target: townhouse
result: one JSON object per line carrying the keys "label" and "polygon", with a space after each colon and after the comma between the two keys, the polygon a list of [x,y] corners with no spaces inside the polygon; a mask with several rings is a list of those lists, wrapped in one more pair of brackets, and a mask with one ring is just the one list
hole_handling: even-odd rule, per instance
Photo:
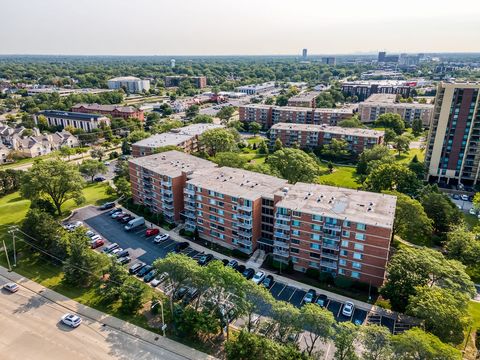
{"label": "townhouse", "polygon": [[313,149],[330,143],[332,139],[343,140],[347,142],[349,150],[358,154],[369,148],[383,143],[384,139],[384,132],[375,130],[359,128],[345,128],[336,126],[320,125],[294,124],[286,123],[277,123],[270,128],[270,146],[273,147],[277,139],[280,139],[285,146],[290,147],[295,145],[301,148]]}

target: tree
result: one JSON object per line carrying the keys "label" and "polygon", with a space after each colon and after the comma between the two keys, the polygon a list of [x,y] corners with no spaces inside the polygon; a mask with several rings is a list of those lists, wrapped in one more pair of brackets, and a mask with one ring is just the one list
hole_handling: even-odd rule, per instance
{"label": "tree", "polygon": [[206,150],[211,156],[215,156],[219,152],[230,152],[236,148],[236,143],[234,134],[232,133],[230,129],[218,128],[205,131],[200,137],[200,142],[201,146],[204,146]]}
{"label": "tree", "polygon": [[36,161],[33,165],[23,176],[20,192],[23,197],[28,199],[33,200],[43,197],[50,199],[56,207],[58,215],[62,215],[61,207],[65,202],[71,199],[75,200],[77,204],[81,204],[84,200],[83,194],[82,190],[84,186],[84,181],[76,166],[57,159],[45,161]]}
{"label": "tree", "polygon": [[228,122],[233,115],[235,111],[235,108],[232,106],[224,106],[226,107],[222,107],[217,113],[216,116],[222,120],[222,123],[228,123]]}
{"label": "tree", "polygon": [[49,129],[48,121],[45,115],[38,115],[37,118],[37,125],[40,131],[43,132]]}
{"label": "tree", "polygon": [[103,295],[106,302],[111,302],[117,300],[120,296],[123,284],[128,277],[128,274],[124,267],[117,262],[115,258],[111,258],[110,266],[104,272],[109,276],[105,283],[100,289],[101,294]]}
{"label": "tree", "polygon": [[408,305],[406,309],[406,314],[425,320],[425,326],[426,330],[439,337],[443,342],[447,343],[460,344],[464,339],[464,331],[468,322],[468,297],[463,294],[455,294],[449,290],[436,287],[420,287],[416,289],[416,294],[410,297]]}
{"label": "tree", "polygon": [[196,115],[192,121],[192,123],[196,124],[199,123],[213,123],[213,119],[211,116],[207,115],[202,115],[202,114],[200,115]]}
{"label": "tree", "polygon": [[447,258],[455,259],[463,263],[464,265],[473,267],[480,264],[480,242],[475,234],[467,229],[464,223],[454,226],[447,234],[447,239],[445,247]]}
{"label": "tree", "polygon": [[391,334],[388,328],[383,326],[375,325],[370,325],[361,327],[361,337],[362,343],[364,350],[362,355],[364,360],[387,360],[391,359],[392,350],[391,345]]}
{"label": "tree", "polygon": [[128,139],[124,139],[122,142],[121,150],[123,155],[130,155],[131,153],[130,145],[128,141]]}
{"label": "tree", "polygon": [[405,240],[417,244],[427,244],[433,231],[432,220],[428,217],[419,201],[413,199],[407,195],[393,191],[393,195],[397,196],[396,208],[393,232]]}
{"label": "tree", "polygon": [[132,195],[130,182],[124,177],[123,176],[115,179],[114,181],[116,192],[119,197],[122,197],[127,199],[131,197]]}
{"label": "tree", "polygon": [[460,351],[449,345],[442,343],[436,336],[426,333],[418,328],[413,328],[409,330],[402,333],[402,334],[393,336],[392,341],[393,355],[394,359],[403,360],[411,360],[415,359],[422,360],[428,360],[432,359],[439,360],[461,360],[462,358]]}
{"label": "tree", "polygon": [[376,192],[380,192],[386,190],[392,191],[395,190],[406,194],[413,195],[417,193],[421,185],[415,174],[403,164],[393,163],[384,163],[373,169],[367,177],[364,183],[365,189]]}
{"label": "tree", "polygon": [[261,129],[261,125],[256,122],[251,122],[249,125],[249,131],[255,135],[259,133]]}
{"label": "tree", "polygon": [[336,349],[334,357],[335,360],[354,360],[359,359],[355,352],[355,342],[359,334],[357,326],[350,322],[341,322],[337,324],[337,325],[334,337],[334,342]]}
{"label": "tree", "polygon": [[308,336],[306,339],[307,352],[310,357],[318,340],[325,342],[333,337],[334,331],[335,320],[331,312],[315,304],[306,304],[301,308],[300,315],[300,321],[302,325],[308,332]]}
{"label": "tree", "polygon": [[288,102],[289,98],[290,97],[285,94],[280,94],[282,95],[278,95],[275,100],[275,105],[280,106],[286,106]]}
{"label": "tree", "polygon": [[421,162],[418,159],[417,155],[415,155],[412,159],[408,166],[408,168],[416,174],[418,179],[421,180],[423,180],[425,176],[426,168],[425,170],[425,165]]}
{"label": "tree", "polygon": [[68,146],[61,146],[59,150],[60,155],[64,157],[68,157],[68,160],[70,160],[71,155],[75,154],[75,149],[72,148]]}
{"label": "tree", "polygon": [[244,123],[238,120],[231,120],[227,125],[228,128],[233,128],[240,132],[244,131],[245,129],[245,127],[244,126],[248,124],[246,123]]}
{"label": "tree", "polygon": [[309,155],[302,150],[289,148],[285,148],[275,152],[269,156],[266,162],[269,165],[283,177],[293,184],[297,182],[313,182],[314,178],[319,175],[320,169],[316,161]]}
{"label": "tree", "polygon": [[414,135],[415,136],[419,136],[423,131],[423,124],[421,119],[414,119],[412,122],[412,131]]}
{"label": "tree", "polygon": [[144,285],[136,279],[128,277],[125,281],[123,285],[120,290],[120,294],[121,304],[119,310],[125,314],[132,315],[136,314],[138,310],[142,307],[143,303],[143,297],[145,290]]}
{"label": "tree", "polygon": [[150,133],[146,132],[142,130],[135,130],[130,133],[128,137],[128,141],[131,143],[134,143],[147,138],[150,136]]}
{"label": "tree", "polygon": [[94,147],[90,152],[91,157],[94,159],[98,159],[98,161],[102,161],[102,159],[105,155],[105,150],[99,147]]}
{"label": "tree", "polygon": [[213,160],[216,163],[220,166],[224,166],[238,168],[243,168],[246,164],[247,163],[246,159],[239,154],[238,153],[228,152],[219,152],[221,153],[217,153]]}
{"label": "tree", "polygon": [[259,143],[258,148],[258,152],[259,154],[268,155],[269,151],[266,141],[262,139]]}
{"label": "tree", "polygon": [[273,152],[275,152],[279,150],[283,149],[283,144],[280,138],[278,138],[275,140]]}
{"label": "tree", "polygon": [[[152,134],[159,134],[171,131],[173,129],[181,128],[184,125],[182,121],[173,119],[166,119],[152,126],[150,130]],[[203,115],[197,115],[200,116],[205,116]]]}
{"label": "tree", "polygon": [[390,113],[386,113],[380,115],[375,122],[376,127],[377,126],[382,126],[385,128],[389,128],[393,130],[394,130],[397,135],[401,135],[404,131],[405,127],[405,124],[403,120],[399,114]]}
{"label": "tree", "polygon": [[376,145],[370,149],[365,149],[360,155],[357,165],[356,172],[362,175],[368,175],[372,169],[371,162],[377,162],[378,164],[383,163],[393,162],[393,157],[389,150],[387,146],[381,145]]}
{"label": "tree", "polygon": [[7,169],[4,171],[0,171],[0,196],[2,196],[13,192],[19,190],[21,183],[21,177],[24,171],[15,170],[11,169]]}
{"label": "tree", "polygon": [[352,155],[348,149],[348,144],[345,140],[341,139],[332,139],[330,143],[322,147],[320,151],[322,157],[326,159],[333,160],[343,160],[348,159]]}
{"label": "tree", "polygon": [[298,333],[302,327],[300,315],[300,311],[295,307],[289,303],[282,301],[277,301],[273,304],[272,311],[272,317],[277,325],[277,340],[283,343],[286,343],[291,334]]}
{"label": "tree", "polygon": [[105,174],[108,170],[106,166],[101,162],[96,160],[90,159],[86,159],[88,160],[85,160],[80,164],[79,169],[80,173],[91,178],[91,182],[95,181],[94,180],[95,175],[100,174]]}
{"label": "tree", "polygon": [[402,134],[404,135],[399,135],[394,138],[393,141],[394,147],[396,148],[398,152],[398,156],[400,156],[402,152],[408,152],[411,140],[411,135],[409,134]]}
{"label": "tree", "polygon": [[363,128],[365,127],[360,120],[358,116],[359,115],[355,115],[350,118],[351,119],[346,119],[339,122],[338,122],[337,126],[347,128]]}
{"label": "tree", "polygon": [[394,130],[387,128],[384,131],[384,143],[387,144],[391,143],[397,136],[397,135]]}
{"label": "tree", "polygon": [[193,118],[199,114],[200,108],[198,105],[194,104],[187,108],[187,109],[185,112],[185,114],[187,118]]}
{"label": "tree", "polygon": [[243,302],[241,307],[244,309],[247,316],[247,320],[246,327],[248,332],[253,332],[253,317],[256,312],[257,314],[266,309],[270,309],[275,300],[269,291],[262,287],[257,286],[251,282],[247,282],[245,285],[246,295]]}

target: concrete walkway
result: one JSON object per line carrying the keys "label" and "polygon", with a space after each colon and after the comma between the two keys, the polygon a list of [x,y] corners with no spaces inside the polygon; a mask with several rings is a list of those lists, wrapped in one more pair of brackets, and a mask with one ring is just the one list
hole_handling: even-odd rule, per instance
{"label": "concrete walkway", "polygon": [[82,317],[104,324],[104,325],[129,335],[139,340],[159,347],[160,348],[176,354],[187,359],[203,360],[216,358],[174,341],[117,318],[106,314],[77,302],[28,279],[14,272],[10,272],[5,268],[0,266],[0,275],[16,283],[65,308],[65,310],[77,313]]}

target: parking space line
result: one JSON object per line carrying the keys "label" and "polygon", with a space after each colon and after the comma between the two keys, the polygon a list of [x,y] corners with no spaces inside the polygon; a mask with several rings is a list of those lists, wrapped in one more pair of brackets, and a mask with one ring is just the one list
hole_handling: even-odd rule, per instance
{"label": "parking space line", "polygon": [[342,303],[341,306],[339,308],[338,312],[336,316],[338,318],[339,317],[344,305]]}
{"label": "parking space line", "polygon": [[294,290],[290,297],[288,298],[287,302],[291,302],[290,301],[295,293],[298,289],[294,288]]}
{"label": "parking space line", "polygon": [[287,286],[288,285],[284,285],[284,286],[277,295],[278,298],[280,295],[284,290]]}

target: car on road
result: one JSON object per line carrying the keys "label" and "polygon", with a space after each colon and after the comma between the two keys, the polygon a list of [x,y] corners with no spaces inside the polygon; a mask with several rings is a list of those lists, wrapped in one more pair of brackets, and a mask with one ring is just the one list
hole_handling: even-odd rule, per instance
{"label": "car on road", "polygon": [[309,289],[307,293],[304,296],[302,300],[303,305],[304,304],[308,304],[313,303],[316,297],[316,291],[313,289]]}
{"label": "car on road", "polygon": [[231,268],[235,269],[237,268],[239,264],[238,261],[232,259],[232,260],[229,261],[227,265],[227,267],[231,267]]}
{"label": "car on road", "polygon": [[107,202],[103,204],[99,207],[99,210],[105,210],[110,209],[114,207],[115,207],[115,202]]}
{"label": "car on road", "polygon": [[180,242],[175,245],[174,251],[175,253],[179,253],[179,252],[188,248],[189,247],[189,243],[187,242]]}
{"label": "car on road", "polygon": [[321,307],[325,307],[327,306],[328,298],[326,295],[322,294],[320,294],[317,298],[315,302],[315,304],[319,305]]}
{"label": "car on road", "polygon": [[157,273],[158,272],[154,269],[153,269],[147,273],[143,278],[143,281],[146,283],[148,283],[153,280]]}
{"label": "car on road", "polygon": [[61,322],[66,325],[72,328],[76,328],[77,327],[82,323],[82,319],[78,316],[70,313],[67,313],[61,317]]}
{"label": "car on road", "polygon": [[461,200],[465,201],[469,201],[469,199],[468,195],[463,194],[462,196],[461,194]]}
{"label": "car on road", "polygon": [[127,256],[129,256],[129,251],[127,250],[123,250],[116,253],[117,258],[121,258]]}
{"label": "car on road", "polygon": [[246,268],[248,269],[245,269],[242,273],[243,276],[248,280],[252,279],[255,274],[255,270],[251,268]]}
{"label": "car on road", "polygon": [[354,309],[354,305],[352,302],[348,301],[343,305],[342,314],[343,315],[349,317],[351,317],[353,313]]}
{"label": "car on road", "polygon": [[144,267],[146,266],[146,264],[142,262],[140,262],[133,264],[129,269],[129,273],[133,275],[134,274],[135,274],[139,271]]}
{"label": "car on road", "polygon": [[118,263],[122,265],[124,265],[130,262],[131,260],[132,259],[128,256],[124,256],[126,257],[121,257],[117,259],[117,263]]}
{"label": "car on road", "polygon": [[161,274],[153,279],[150,283],[151,286],[155,287],[162,283],[162,282],[166,281],[168,277],[168,273],[165,272]]}
{"label": "car on road", "polygon": [[167,240],[170,238],[169,234],[160,234],[156,236],[153,241],[154,243],[158,243],[157,244]]}
{"label": "car on road", "polygon": [[13,283],[8,283],[3,286],[3,289],[10,292],[10,293],[14,293],[18,291],[19,290],[19,286],[15,283],[11,282]]}
{"label": "car on road", "polygon": [[109,214],[110,216],[114,214],[115,213],[120,212],[123,210],[120,208],[115,208],[111,210],[108,212],[108,216]]}
{"label": "car on road", "polygon": [[208,264],[209,262],[213,260],[214,256],[211,254],[205,254],[201,256],[200,257],[197,262],[200,266],[204,266]]}
{"label": "car on road", "polygon": [[91,248],[94,249],[98,248],[104,245],[105,243],[105,242],[102,238],[91,241]]}
{"label": "car on road", "polygon": [[260,284],[264,279],[265,277],[265,273],[261,271],[258,271],[253,277],[251,280],[256,284]]}
{"label": "car on road", "polygon": [[155,236],[153,235],[158,235],[160,232],[158,228],[148,228],[145,233],[146,237]]}
{"label": "car on road", "polygon": [[269,276],[266,276],[262,283],[262,284],[266,289],[270,289],[273,285],[274,283],[274,279],[272,275],[267,275]]}
{"label": "car on road", "polygon": [[106,180],[106,178],[102,176],[98,176],[94,178],[94,181],[97,182],[102,182]]}
{"label": "car on road", "polygon": [[119,248],[119,245],[117,243],[113,243],[111,244],[110,244],[106,247],[103,249],[103,251],[106,255],[107,254],[111,253],[113,251],[118,248]]}
{"label": "car on road", "polygon": [[150,272],[153,268],[153,266],[149,265],[147,265],[142,268],[136,273],[137,276],[142,278],[143,277]]}

